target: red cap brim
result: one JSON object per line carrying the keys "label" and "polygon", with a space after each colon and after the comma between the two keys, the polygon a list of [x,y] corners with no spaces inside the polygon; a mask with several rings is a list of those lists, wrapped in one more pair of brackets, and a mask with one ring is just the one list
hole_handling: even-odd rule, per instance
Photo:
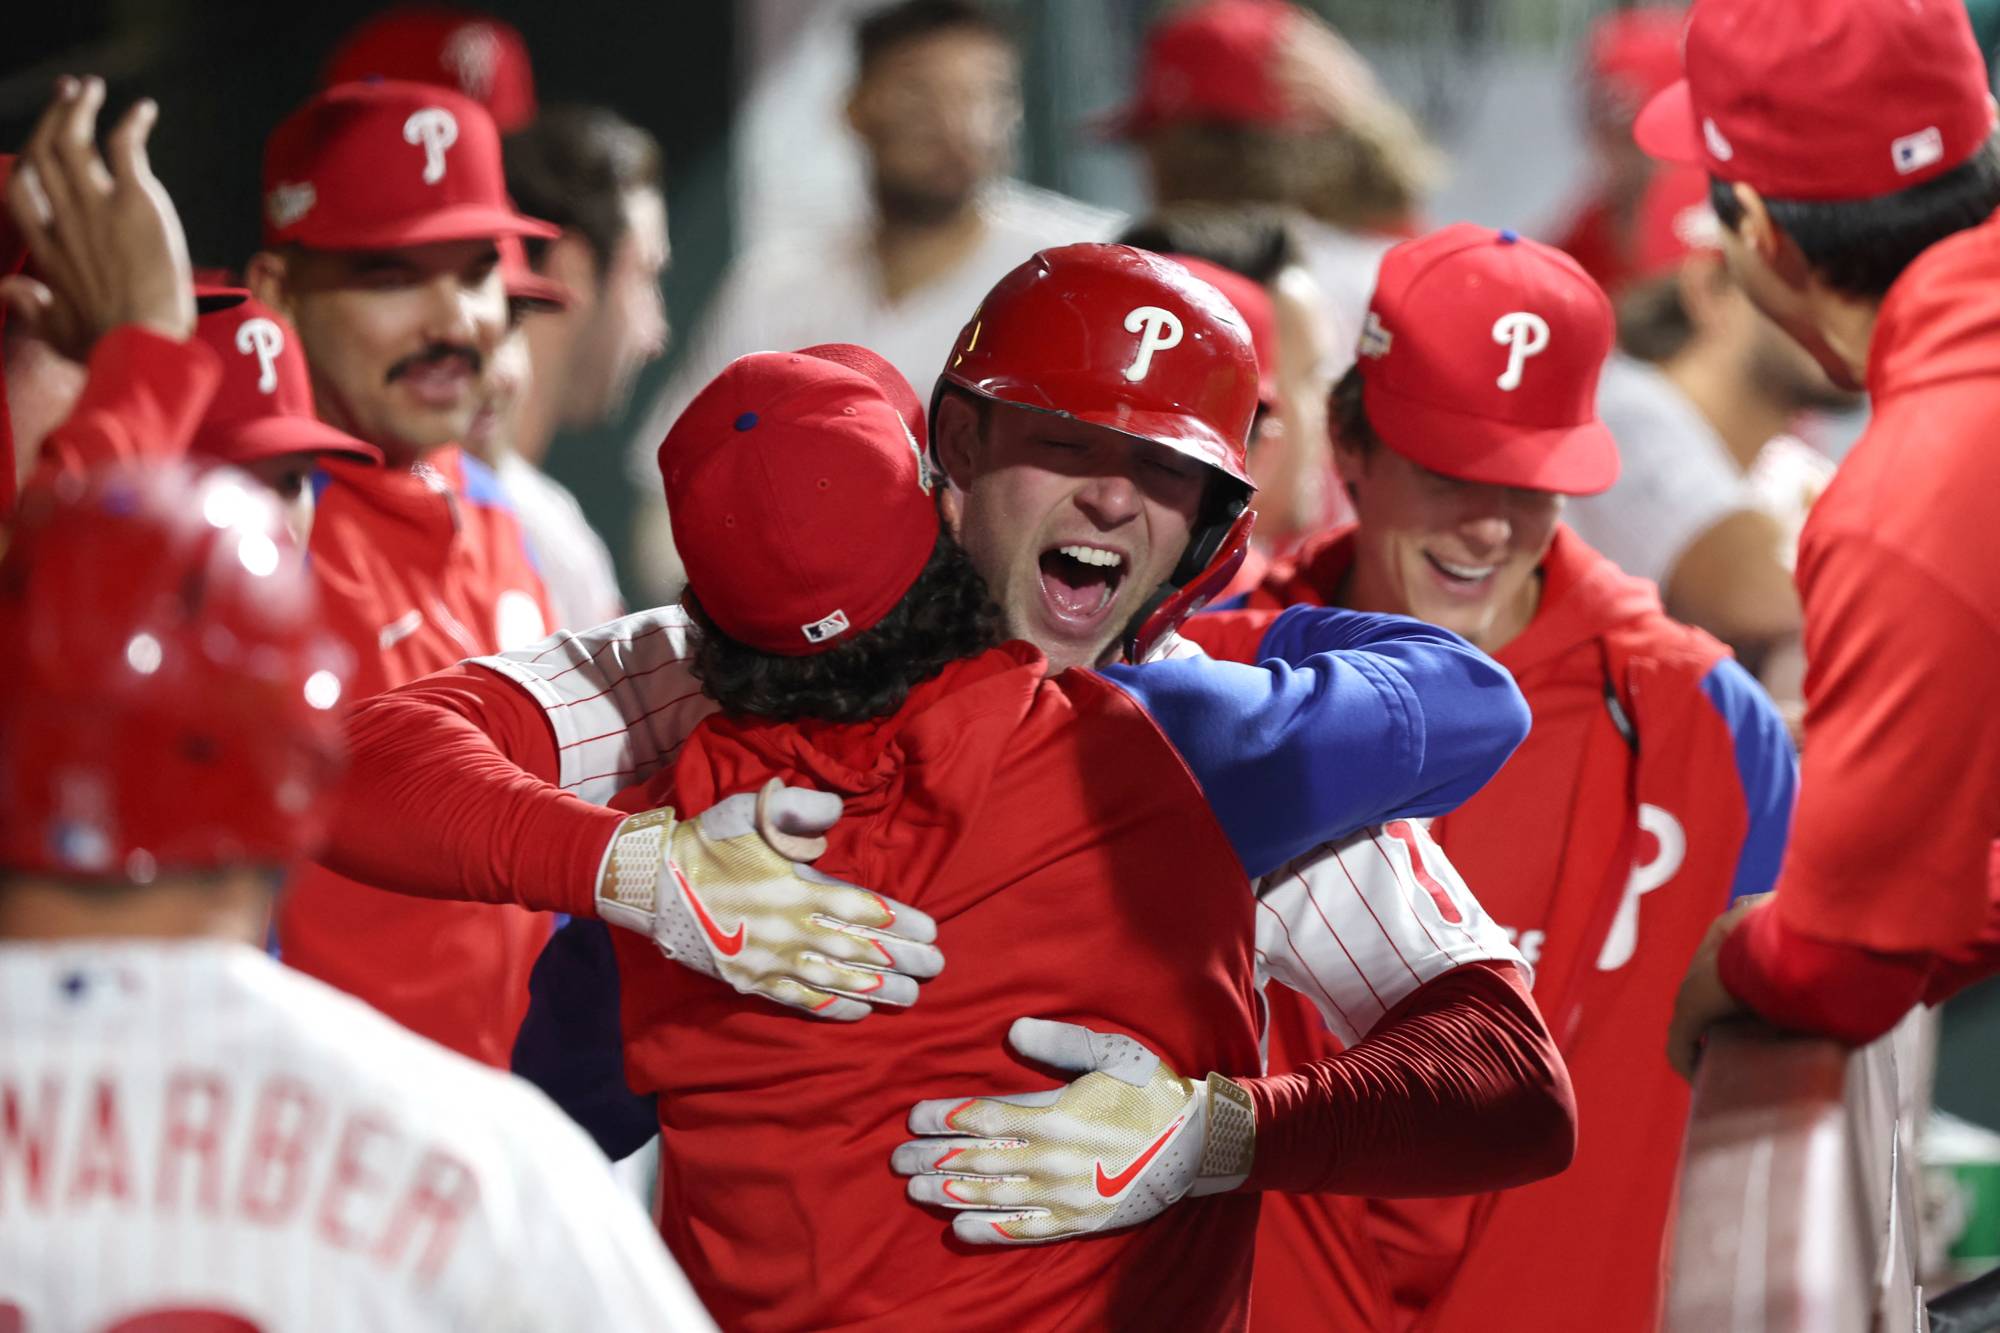
{"label": "red cap brim", "polygon": [[1634,139],[1638,146],[1651,157],[1664,162],[1707,168],[1708,163],[1697,125],[1688,80],[1681,79],[1654,96],[1642,110],[1634,123]]}
{"label": "red cap brim", "polygon": [[294,454],[308,454],[339,457],[350,461],[379,465],[384,461],[380,450],[312,417],[276,415],[249,419],[203,431],[192,444],[192,452],[232,463],[244,463]]}
{"label": "red cap brim", "polygon": [[487,204],[466,204],[370,227],[316,229],[307,225],[285,239],[309,249],[332,250],[384,250],[412,246],[513,236],[553,239],[561,235],[560,227]]}
{"label": "red cap brim", "polygon": [[1579,425],[1534,428],[1446,410],[1372,383],[1365,386],[1364,405],[1370,424],[1394,452],[1432,471],[1459,480],[1577,496],[1595,495],[1609,489],[1618,479],[1620,464],[1616,440],[1600,419]]}
{"label": "red cap brim", "polygon": [[524,304],[533,309],[558,312],[568,309],[573,299],[573,293],[563,284],[529,270],[505,275],[506,294],[510,299]]}

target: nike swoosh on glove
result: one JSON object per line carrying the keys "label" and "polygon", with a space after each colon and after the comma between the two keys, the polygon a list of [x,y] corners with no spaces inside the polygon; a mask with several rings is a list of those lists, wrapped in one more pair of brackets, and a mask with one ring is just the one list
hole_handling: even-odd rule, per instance
{"label": "nike swoosh on glove", "polygon": [[670,807],[627,818],[613,839],[599,874],[597,905],[602,920],[651,937],[666,957],[735,988],[829,1020],[858,1021],[880,1005],[906,1006],[916,1002],[919,981],[938,975],[944,965],[933,920],[923,912],[827,876],[807,864],[825,851],[824,833],[840,819],[841,800],[832,794],[792,788],[773,778],[761,791],[727,797],[693,821],[679,821]]}
{"label": "nike swoosh on glove", "polygon": [[1160,1057],[1130,1036],[1100,1033],[1072,1024],[1022,1017],[1009,1030],[1009,1045],[1024,1058],[1081,1076],[1063,1088],[1004,1096],[920,1101],[909,1116],[910,1131],[926,1136],[900,1145],[892,1155],[892,1169],[907,1177],[911,1200],[957,1210],[952,1229],[960,1240],[980,1244],[1024,1244],[1067,1239],[1144,1222],[1184,1197],[1232,1190],[1247,1178],[1254,1155],[1256,1114],[1248,1091],[1218,1073],[1199,1083],[1178,1076]]}

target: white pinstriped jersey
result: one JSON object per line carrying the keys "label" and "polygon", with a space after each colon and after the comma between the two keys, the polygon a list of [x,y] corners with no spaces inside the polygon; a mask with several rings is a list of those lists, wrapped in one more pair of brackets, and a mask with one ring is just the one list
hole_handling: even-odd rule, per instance
{"label": "white pinstriped jersey", "polygon": [[100,941],[0,945],[0,1327],[16,1333],[275,1333],[280,1330],[483,1330],[713,1329],[712,1323],[592,1144],[535,1089],[417,1038],[365,1006],[234,942]]}
{"label": "white pinstriped jersey", "polygon": [[[1492,921],[1420,822],[1403,820],[1316,850],[1266,877],[1258,886],[1257,943],[1261,979],[1274,979],[1310,998],[1343,1043],[1354,1043],[1419,986],[1466,962],[1505,961],[1530,970],[1501,927]],[[559,748],[559,784],[587,800],[602,804],[627,786],[647,780],[673,759],[687,735],[713,709],[688,667],[693,626],[678,606],[640,612],[581,633],[564,632],[515,652],[473,660],[520,684],[547,714]],[[1176,635],[1153,658],[1201,656],[1200,647]]]}

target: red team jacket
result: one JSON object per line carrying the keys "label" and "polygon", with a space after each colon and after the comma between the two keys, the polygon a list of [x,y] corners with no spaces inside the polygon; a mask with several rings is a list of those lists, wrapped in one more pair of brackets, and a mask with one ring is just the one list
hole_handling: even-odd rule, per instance
{"label": "red team jacket", "polygon": [[1801,541],[1798,578],[1805,614],[1807,737],[1797,827],[1773,904],[1733,934],[1720,959],[1728,988],[1776,1021],[1862,1043],[1887,1031],[1919,998],[1937,1002],[2000,964],[2000,712],[1992,705],[2000,639],[2000,541],[1994,518],[2000,463],[1991,425],[2000,411],[2000,310],[1991,296],[2000,277],[2000,219],[1991,219],[1927,249],[1892,286],[1878,313],[1866,373],[1873,418],[1808,518]]}
{"label": "red team jacket", "polygon": [[[1257,1256],[1254,1326],[1268,1330],[1566,1328],[1584,1311],[1594,1329],[1644,1330],[1656,1320],[1662,1237],[1670,1211],[1689,1091],[1664,1060],[1664,1035],[1681,972],[1709,923],[1736,895],[1769,889],[1781,855],[1796,780],[1792,749],[1774,708],[1717,640],[1665,617],[1653,584],[1627,576],[1563,527],[1543,565],[1543,598],[1529,628],[1495,655],[1513,673],[1535,716],[1529,738],[1491,783],[1431,829],[1489,912],[1512,931],[1537,971],[1535,997],[1560,1043],[1577,1090],[1579,1134],[1576,1162],[1562,1175],[1498,1195],[1442,1200],[1365,1201],[1332,1196],[1274,1195],[1266,1200]],[[1310,545],[1249,598],[1253,608],[1325,602],[1352,561],[1351,531],[1334,531]],[[1269,1066],[1275,1073],[1329,1055],[1339,1047],[1312,1009],[1273,987]],[[1193,619],[1184,631],[1219,657],[1243,656],[1257,617],[1229,613]]]}
{"label": "red team jacket", "polygon": [[1045,683],[1039,653],[1017,642],[945,669],[888,719],[849,727],[714,716],[692,735],[675,766],[614,802],[633,811],[669,802],[688,815],[774,775],[846,797],[820,868],[903,899],[936,917],[950,964],[913,1008],[850,1025],[821,1024],[741,996],[665,960],[647,938],[615,931],[631,1087],[660,1095],[662,1232],[720,1323],[739,1329],[1241,1327],[1258,1198],[1232,1194],[1182,1202],[1146,1226],[1083,1242],[980,1252],[968,1263],[942,1217],[909,1204],[887,1164],[915,1101],[955,1089],[999,1091],[1056,1085],[1058,1079],[1021,1063],[1003,1045],[1009,1023],[1027,1014],[1133,1034],[1182,1072],[1260,1073],[1251,894],[1243,867],[1179,754],[1136,702],[1097,674],[1072,671]]}
{"label": "red team jacket", "polygon": [[[308,554],[328,625],[354,650],[358,665],[349,698],[357,700],[476,655],[528,643],[545,633],[548,605],[517,522],[491,471],[453,447],[431,453],[414,469],[379,468],[328,460],[316,476],[317,510]],[[526,978],[549,931],[548,921],[520,908],[426,900],[390,893],[306,864],[294,875],[280,904],[276,931],[283,961],[369,1002],[409,1028],[474,1058],[505,1068],[526,999]]]}

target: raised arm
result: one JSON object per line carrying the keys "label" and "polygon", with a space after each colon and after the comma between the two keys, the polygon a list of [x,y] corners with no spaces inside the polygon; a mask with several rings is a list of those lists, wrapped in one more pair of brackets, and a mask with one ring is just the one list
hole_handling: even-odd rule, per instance
{"label": "raised arm", "polygon": [[1449,631],[1410,619],[1301,605],[1280,613],[1261,634],[1257,666],[1194,657],[1104,668],[1102,674],[1141,703],[1186,760],[1253,879],[1323,843],[1337,841],[1368,825],[1444,813],[1462,803],[1495,774],[1528,733],[1528,706],[1506,670]]}

